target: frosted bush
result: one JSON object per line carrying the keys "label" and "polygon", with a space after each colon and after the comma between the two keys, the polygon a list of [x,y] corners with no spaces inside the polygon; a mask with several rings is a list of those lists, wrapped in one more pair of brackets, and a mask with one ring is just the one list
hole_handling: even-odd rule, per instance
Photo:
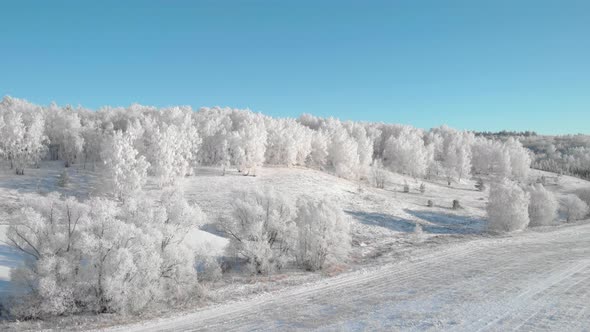
{"label": "frosted bush", "polygon": [[229,255],[237,256],[246,260],[252,273],[267,273],[282,268],[288,258],[295,234],[293,219],[294,211],[285,197],[272,190],[253,190],[255,191],[237,193],[232,205],[232,217],[221,222],[221,226],[228,236],[230,240],[227,250]]}
{"label": "frosted bush", "polygon": [[571,222],[582,219],[588,215],[589,209],[588,205],[582,200],[577,196],[572,194],[567,196],[562,200],[561,205],[561,210],[565,216],[567,222]]}
{"label": "frosted bush", "polygon": [[537,226],[550,225],[556,218],[559,205],[553,194],[545,189],[543,185],[539,184],[535,184],[528,189],[530,196],[529,212],[530,224],[532,226]]}
{"label": "frosted bush", "polygon": [[23,199],[24,207],[15,214],[14,222],[8,227],[7,238],[9,243],[26,256],[26,265],[12,271],[12,279],[24,287],[26,293],[15,301],[10,311],[17,317],[41,317],[49,315],[61,315],[79,312],[124,312],[137,313],[152,305],[163,303],[175,304],[179,301],[186,301],[199,292],[193,251],[183,239],[188,230],[202,222],[203,217],[198,207],[187,204],[180,192],[165,192],[157,202],[142,197],[126,201],[125,205],[96,197],[83,204],[72,198],[62,199],[56,192],[43,197],[25,195]]}
{"label": "frosted bush", "polygon": [[296,255],[297,263],[306,270],[315,271],[330,265],[344,262],[347,258],[350,250],[351,241],[349,220],[342,210],[333,204],[324,200],[320,201],[315,201],[303,199],[298,202],[298,208],[296,220],[298,232],[298,240],[296,250]]}
{"label": "frosted bush", "polygon": [[525,229],[529,223],[528,209],[529,201],[529,194],[524,191],[513,181],[505,180],[500,183],[492,185],[490,189],[489,200],[487,207],[487,213],[489,222],[488,225],[489,230],[500,232],[507,232]]}

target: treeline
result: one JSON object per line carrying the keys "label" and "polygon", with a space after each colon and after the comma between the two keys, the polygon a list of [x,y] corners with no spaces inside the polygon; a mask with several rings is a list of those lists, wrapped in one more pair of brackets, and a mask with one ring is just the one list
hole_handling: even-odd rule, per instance
{"label": "treeline", "polygon": [[475,132],[476,137],[477,136],[494,137],[518,137],[522,136],[524,137],[537,136],[537,133],[534,131],[509,131],[504,130],[497,132],[483,131],[479,132]]}
{"label": "treeline", "polygon": [[586,179],[590,179],[590,136],[579,134],[577,135],[551,136],[544,136],[530,137],[522,139],[522,144],[534,152],[534,158],[532,166],[534,168],[557,173],[571,175]]}
{"label": "treeline", "polygon": [[403,125],[344,121],[332,118],[321,118],[306,114],[297,119],[271,117],[249,111],[215,107],[194,111],[189,107],[171,107],[159,109],[135,104],[125,108],[104,107],[96,111],[81,108],[35,105],[16,98],[6,97],[0,103],[0,156],[19,174],[23,174],[26,167],[38,166],[41,159],[63,160],[66,167],[77,163],[89,167],[105,165],[118,195],[138,187],[147,174],[157,178],[162,187],[170,184],[178,177],[192,174],[198,165],[234,167],[245,175],[255,175],[257,168],[263,165],[302,166],[325,170],[344,178],[357,180],[370,177],[372,167],[383,167],[393,171],[417,177],[440,177],[452,182],[468,178],[475,173],[495,174],[512,178],[521,178],[525,176],[531,161],[527,150],[518,141],[511,138],[504,140],[489,139],[467,131],[459,131],[445,126],[437,127],[427,131]]}

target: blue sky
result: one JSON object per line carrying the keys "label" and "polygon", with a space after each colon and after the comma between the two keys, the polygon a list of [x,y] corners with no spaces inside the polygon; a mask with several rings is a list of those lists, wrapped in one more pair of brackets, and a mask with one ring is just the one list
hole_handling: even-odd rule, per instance
{"label": "blue sky", "polygon": [[1,1],[0,38],[0,93],[44,104],[52,101],[95,108],[104,105],[128,105],[135,102],[151,105],[227,106],[250,109],[271,115],[296,117],[303,112],[345,119],[405,123],[425,128],[445,124],[464,129],[487,130],[535,130],[541,133],[590,133],[590,1],[423,0],[387,1],[222,1]]}

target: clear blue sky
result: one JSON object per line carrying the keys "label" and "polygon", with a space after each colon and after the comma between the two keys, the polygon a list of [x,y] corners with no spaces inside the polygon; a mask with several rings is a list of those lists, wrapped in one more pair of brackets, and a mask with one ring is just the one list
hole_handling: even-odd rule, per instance
{"label": "clear blue sky", "polygon": [[104,105],[128,105],[134,102],[151,105],[227,106],[252,109],[269,115],[295,117],[304,112],[344,119],[405,123],[425,128],[445,124],[460,128],[482,130],[535,130],[541,133],[590,133],[590,1],[546,0],[320,1],[0,1],[0,94],[23,98],[38,103],[79,104],[92,108]]}

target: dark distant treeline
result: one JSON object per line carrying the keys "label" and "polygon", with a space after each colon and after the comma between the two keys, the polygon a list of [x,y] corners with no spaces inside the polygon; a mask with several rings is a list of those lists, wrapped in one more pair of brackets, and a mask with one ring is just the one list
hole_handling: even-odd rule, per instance
{"label": "dark distant treeline", "polygon": [[534,131],[511,131],[501,130],[503,131],[495,132],[486,131],[478,132],[474,132],[476,136],[493,137],[508,137],[521,136],[528,137],[533,136],[537,136],[537,133]]}

